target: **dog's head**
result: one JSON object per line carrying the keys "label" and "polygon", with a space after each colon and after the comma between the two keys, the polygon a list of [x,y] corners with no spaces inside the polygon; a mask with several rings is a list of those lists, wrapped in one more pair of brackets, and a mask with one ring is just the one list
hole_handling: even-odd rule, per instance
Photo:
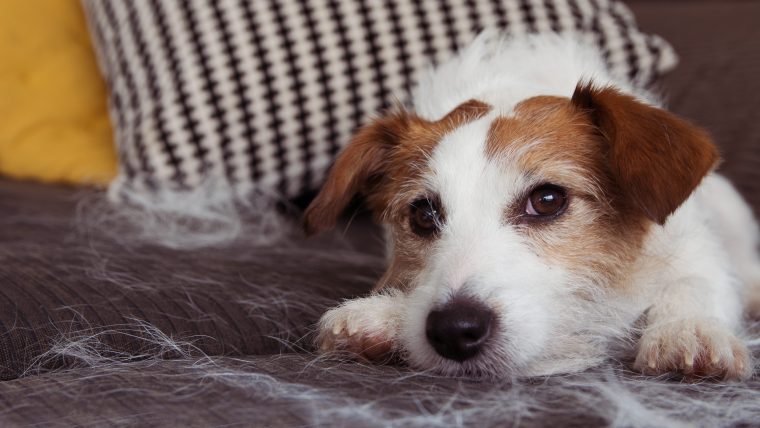
{"label": "dog's head", "polygon": [[528,371],[533,362],[548,358],[560,358],[583,331],[601,322],[593,308],[608,296],[625,294],[625,276],[639,254],[649,228],[666,220],[687,198],[719,159],[715,149],[705,132],[663,110],[645,104],[614,89],[579,85],[572,98],[536,97],[525,100],[506,115],[475,99],[463,104],[438,121],[429,121],[401,111],[364,126],[336,161],[322,190],[305,213],[305,227],[310,234],[331,227],[354,195],[362,194],[373,213],[388,229],[392,251],[389,268],[377,287],[401,288],[408,296],[399,339],[406,358],[415,366],[450,374],[514,374]]}

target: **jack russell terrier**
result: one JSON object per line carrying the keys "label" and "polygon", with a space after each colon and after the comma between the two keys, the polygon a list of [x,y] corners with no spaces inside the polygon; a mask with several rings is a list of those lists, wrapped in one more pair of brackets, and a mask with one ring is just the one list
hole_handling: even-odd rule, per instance
{"label": "jack russell terrier", "polygon": [[596,50],[573,38],[543,35],[513,39],[485,32],[454,58],[425,75],[413,94],[413,109],[398,109],[363,126],[337,159],[321,191],[305,213],[305,229],[312,234],[332,227],[354,195],[361,194],[387,235],[388,269],[369,296],[350,300],[327,312],[320,321],[318,341],[323,351],[343,351],[375,361],[397,355],[415,368],[453,376],[494,377],[544,375],[582,370],[613,356],[614,343],[630,343],[625,352],[636,370],[653,375],[676,373],[685,376],[743,379],[752,375],[751,354],[738,336],[744,316],[760,313],[760,259],[757,254],[758,228],[750,209],[727,180],[713,172],[720,157],[707,132],[659,107],[656,98],[611,75]]}

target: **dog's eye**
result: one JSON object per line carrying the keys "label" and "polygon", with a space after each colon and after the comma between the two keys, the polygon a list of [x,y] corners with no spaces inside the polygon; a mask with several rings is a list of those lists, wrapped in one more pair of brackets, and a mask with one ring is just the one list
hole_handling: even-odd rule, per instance
{"label": "dog's eye", "polygon": [[437,201],[426,198],[422,198],[413,202],[410,207],[410,223],[412,231],[419,236],[426,237],[438,232],[440,228],[442,220],[442,216]]}
{"label": "dog's eye", "polygon": [[550,217],[560,215],[564,210],[567,204],[567,196],[565,190],[558,186],[551,184],[544,184],[534,189],[527,199],[525,209],[525,215],[536,217]]}

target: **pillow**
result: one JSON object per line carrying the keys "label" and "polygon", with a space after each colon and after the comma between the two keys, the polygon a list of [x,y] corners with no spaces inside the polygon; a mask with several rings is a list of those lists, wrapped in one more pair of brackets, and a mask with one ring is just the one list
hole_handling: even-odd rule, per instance
{"label": "pillow", "polygon": [[673,49],[657,36],[640,33],[628,8],[615,0],[504,0],[390,1],[384,2],[327,0],[215,1],[210,0],[131,2],[116,0],[84,0],[110,93],[112,116],[116,118],[117,142],[123,155],[119,177],[111,187],[111,197],[156,189],[194,189],[206,182],[220,183],[245,196],[253,190],[292,198],[318,187],[337,152],[366,118],[398,100],[404,100],[419,73],[431,62],[438,63],[472,39],[483,27],[499,27],[513,33],[558,32],[579,33],[599,46],[613,74],[626,76],[643,87],[677,63]]}
{"label": "pillow", "polygon": [[108,115],[106,88],[99,73],[80,3],[75,0],[3,0],[0,4],[0,112],[0,174],[16,178],[57,182],[107,184],[116,174],[117,162]]}

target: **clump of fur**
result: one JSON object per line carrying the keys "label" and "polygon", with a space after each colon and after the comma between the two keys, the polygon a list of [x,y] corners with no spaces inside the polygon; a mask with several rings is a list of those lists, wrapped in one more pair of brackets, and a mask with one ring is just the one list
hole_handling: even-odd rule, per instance
{"label": "clump of fur", "polygon": [[295,232],[294,221],[281,214],[276,207],[284,201],[274,196],[257,193],[239,195],[227,186],[210,181],[193,189],[183,190],[164,188],[151,191],[140,191],[122,186],[118,195],[91,194],[80,201],[77,213],[77,223],[81,230],[105,236],[124,245],[148,244],[161,246],[176,250],[190,250],[202,248],[226,246],[243,239],[251,246],[272,245]]}

